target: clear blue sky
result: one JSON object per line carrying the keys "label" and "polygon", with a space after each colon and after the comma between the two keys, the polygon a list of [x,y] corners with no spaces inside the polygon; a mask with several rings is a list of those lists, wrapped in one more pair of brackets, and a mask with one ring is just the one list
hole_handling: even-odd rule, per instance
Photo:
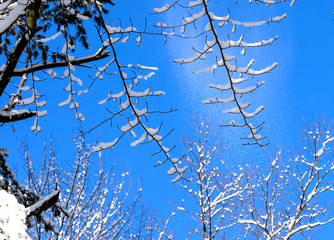
{"label": "clear blue sky", "polygon": [[[271,46],[255,50],[248,53],[251,58],[255,58],[255,66],[266,66],[278,61],[278,67],[269,74],[259,77],[256,81],[266,80],[266,84],[252,95],[252,103],[256,105],[264,104],[265,110],[257,117],[266,121],[263,131],[271,144],[269,150],[278,145],[285,149],[298,149],[297,142],[303,126],[302,115],[308,124],[313,122],[317,116],[326,114],[328,118],[334,118],[334,83],[332,74],[334,50],[334,25],[330,14],[334,9],[333,1],[327,0],[319,2],[298,0],[292,8],[283,3],[269,8],[240,3],[236,6],[231,0],[227,7],[222,3],[216,3],[217,15],[226,15],[228,6],[234,18],[243,21],[258,21],[287,13],[287,17],[278,24],[256,28],[249,31],[240,27],[236,30],[246,33],[250,40],[259,40],[277,36],[278,40]],[[158,117],[163,119],[165,132],[169,129],[176,128],[175,132],[169,137],[166,145],[179,144],[181,133],[186,134],[191,131],[187,123],[192,121],[192,116],[211,117],[214,124],[225,124],[231,118],[222,113],[225,107],[216,105],[203,105],[201,101],[218,94],[206,86],[213,80],[210,73],[196,75],[191,73],[201,64],[180,66],[172,63],[173,59],[192,56],[191,45],[203,47],[201,42],[194,40],[169,39],[164,47],[164,38],[144,36],[140,49],[135,46],[133,37],[132,47],[119,48],[121,60],[125,64],[139,62],[144,65],[159,67],[159,72],[149,80],[153,90],[164,90],[167,94],[153,101],[151,106],[163,109],[176,108],[180,111]],[[24,171],[21,156],[18,152],[18,140],[25,138],[29,140],[32,153],[36,157],[41,156],[42,142],[52,135],[57,141],[59,159],[70,159],[74,153],[72,137],[79,123],[74,120],[74,112],[69,111],[68,107],[58,108],[57,104],[68,97],[61,90],[67,84],[52,80],[43,84],[43,90],[46,94],[48,115],[39,120],[43,131],[37,135],[29,131],[33,120],[14,123],[16,132],[12,132],[12,124],[1,126],[0,146],[8,148],[10,153],[9,163],[16,167],[19,174]],[[113,151],[105,151],[105,158],[117,161],[118,167],[130,169],[134,183],[138,179],[143,182],[144,199],[152,204],[152,208],[158,207],[163,209],[163,213],[169,210],[167,201],[177,197],[166,171],[170,166],[154,168],[154,164],[160,158],[150,156],[154,144],[130,148],[130,143],[134,140],[125,138]],[[153,7],[161,7],[165,1],[160,0],[154,1],[116,1],[116,5],[110,12],[110,23],[118,24],[118,18],[122,18],[123,26],[128,26],[129,15],[138,30],[144,27],[144,15],[150,24],[161,21],[169,23],[181,20],[180,12],[176,11],[176,15],[167,14],[159,16],[148,14],[153,12]],[[225,153],[232,163],[245,163],[249,161],[262,161],[256,147],[244,147],[238,139],[243,133],[237,129],[219,129],[219,137],[229,150]],[[87,99],[83,99],[82,111],[87,120],[82,126],[88,128],[96,123],[101,109],[95,107],[97,102],[103,99],[107,96],[98,89],[87,94]],[[333,225],[329,225],[317,232],[317,239],[329,239],[334,233]],[[114,139],[107,127],[100,130],[100,140],[110,141]],[[98,84],[102,89],[115,83],[105,81]],[[183,147],[178,146],[174,155],[181,156]],[[93,141],[99,133],[95,132],[90,136]]]}

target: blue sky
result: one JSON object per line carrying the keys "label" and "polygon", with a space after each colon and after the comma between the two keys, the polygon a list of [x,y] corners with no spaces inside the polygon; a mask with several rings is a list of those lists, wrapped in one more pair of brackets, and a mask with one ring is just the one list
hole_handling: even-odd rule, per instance
{"label": "blue sky", "polygon": [[[298,149],[297,141],[303,127],[302,115],[309,125],[320,115],[326,114],[328,118],[334,119],[334,85],[332,73],[334,50],[334,22],[330,21],[334,5],[331,0],[325,0],[320,3],[315,1],[297,1],[293,7],[283,3],[268,8],[242,3],[235,5],[233,0],[226,4],[213,2],[217,14],[226,15],[228,6],[234,18],[243,21],[257,21],[287,13],[287,17],[278,24],[274,23],[249,30],[238,26],[236,34],[245,33],[250,40],[259,40],[277,36],[280,37],[273,45],[249,51],[248,55],[255,60],[255,66],[261,67],[270,65],[274,62],[279,62],[278,67],[270,73],[257,78],[256,81],[266,80],[266,84],[251,95],[251,100],[254,105],[265,105],[265,110],[256,118],[267,121],[263,130],[270,143],[269,152],[278,145],[285,149]],[[209,73],[195,75],[191,72],[200,67],[201,63],[180,66],[172,62],[173,59],[192,56],[191,46],[203,46],[201,39],[189,40],[170,38],[164,46],[164,38],[144,36],[141,47],[135,47],[134,37],[131,44],[119,48],[120,59],[126,64],[139,62],[144,65],[158,67],[159,71],[148,81],[154,90],[165,90],[166,95],[151,101],[151,107],[167,110],[172,107],[179,110],[170,114],[157,116],[151,121],[157,125],[161,118],[164,122],[163,128],[166,134],[169,129],[176,128],[165,144],[169,146],[177,145],[174,155],[181,156],[180,134],[188,134],[191,130],[187,123],[192,122],[192,117],[210,117],[215,125],[229,122],[230,116],[222,113],[226,106],[201,104],[203,100],[214,96],[218,93],[207,87],[210,82],[218,80]],[[12,124],[1,126],[0,146],[8,148],[10,153],[10,164],[16,167],[19,174],[24,171],[21,156],[18,152],[18,140],[27,138],[32,152],[37,159],[41,154],[43,141],[52,135],[57,141],[59,159],[70,159],[74,154],[72,136],[77,133],[77,128],[80,124],[75,119],[73,111],[69,111],[68,107],[58,108],[57,104],[67,98],[61,89],[67,84],[51,79],[49,84],[43,83],[42,89],[46,94],[48,115],[39,120],[43,131],[37,135],[29,131],[34,120],[13,123],[16,131],[12,132]],[[162,213],[166,214],[169,208],[168,201],[177,197],[171,179],[166,173],[169,166],[153,167],[154,163],[159,160],[159,156],[152,157],[150,153],[154,152],[154,144],[134,147],[129,146],[133,139],[126,138],[112,151],[108,150],[104,152],[106,159],[115,160],[120,169],[130,169],[134,183],[138,178],[143,184],[145,202],[150,202],[153,208],[162,206]],[[118,24],[118,18],[122,18],[123,26],[129,25],[129,15],[137,29],[143,28],[145,20],[143,16],[147,17],[148,24],[153,24],[160,21],[169,23],[182,21],[180,10],[159,16],[148,14],[153,12],[153,7],[161,7],[165,2],[161,0],[155,1],[117,1],[116,5],[110,12],[110,23]],[[227,148],[226,157],[232,164],[266,160],[256,146],[243,146],[239,139],[244,133],[238,129],[221,128],[218,133]],[[104,89],[115,83],[116,79],[111,82],[103,81],[82,100],[82,111],[87,120],[81,126],[87,129],[97,123],[102,109],[95,106],[97,102],[105,98]],[[98,135],[102,141],[113,141],[112,131],[108,127],[104,127],[89,136],[94,141]],[[333,226],[330,225],[317,232],[317,239],[326,239],[334,234]],[[87,70],[83,69],[79,75],[84,76]]]}

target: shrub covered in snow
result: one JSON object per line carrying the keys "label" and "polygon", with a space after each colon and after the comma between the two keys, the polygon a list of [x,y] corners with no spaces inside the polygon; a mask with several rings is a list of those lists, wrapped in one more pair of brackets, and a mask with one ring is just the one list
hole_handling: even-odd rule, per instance
{"label": "shrub covered in snow", "polygon": [[17,202],[16,198],[12,195],[8,193],[4,190],[0,190],[0,200],[1,198],[0,205],[0,240],[21,239],[30,239],[26,232],[26,216],[25,207]]}

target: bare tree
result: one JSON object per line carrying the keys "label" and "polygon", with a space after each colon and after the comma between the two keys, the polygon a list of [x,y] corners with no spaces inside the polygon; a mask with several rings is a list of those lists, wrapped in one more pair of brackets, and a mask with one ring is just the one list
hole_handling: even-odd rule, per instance
{"label": "bare tree", "polygon": [[325,126],[325,119],[320,119],[317,123],[307,128],[302,142],[303,146],[299,153],[295,154],[291,153],[287,159],[281,151],[277,152],[276,156],[272,161],[269,169],[265,171],[257,165],[253,174],[253,180],[249,188],[245,191],[240,199],[242,206],[241,211],[234,214],[237,220],[246,227],[245,237],[250,240],[252,235],[256,239],[283,239],[288,240],[295,236],[307,236],[315,228],[331,223],[334,219],[334,217],[328,216],[328,210],[329,204],[321,198],[326,192],[334,190],[334,185],[332,179],[334,166],[332,152],[333,147],[331,146],[334,139],[330,125]]}
{"label": "bare tree", "polygon": [[247,178],[241,168],[240,173],[233,172],[228,169],[221,158],[221,154],[223,150],[221,142],[212,143],[216,132],[214,128],[207,122],[201,120],[199,124],[194,126],[194,130],[197,136],[192,138],[190,137],[182,139],[185,147],[186,154],[184,161],[188,166],[188,171],[184,174],[187,180],[183,179],[178,183],[185,194],[185,198],[180,206],[176,207],[178,211],[187,215],[194,221],[190,227],[189,232],[188,239],[192,239],[194,235],[198,235],[205,239],[219,239],[224,238],[225,230],[235,225],[237,221],[231,221],[231,212],[235,207],[235,202],[238,196],[244,192],[248,187]]}
{"label": "bare tree", "polygon": [[255,164],[247,163],[236,166],[226,166],[223,160],[222,144],[218,142],[212,146],[215,131],[210,125],[202,121],[193,128],[198,135],[194,138],[190,137],[182,139],[186,153],[184,160],[189,167],[182,180],[177,183],[185,193],[181,204],[175,204],[177,214],[185,214],[190,216],[188,238],[192,239],[196,234],[204,239],[231,238],[244,239],[266,239],[275,240],[282,239],[287,240],[297,236],[302,238],[309,239],[315,234],[315,229],[333,222],[334,218],[329,210],[330,204],[324,197],[325,193],[334,191],[333,174],[334,165],[332,152],[334,139],[332,132],[331,124],[325,124],[325,118],[319,118],[316,124],[306,127],[304,136],[301,143],[302,147],[298,154],[288,151],[286,157],[282,150],[277,152],[275,157],[267,167]]}
{"label": "bare tree", "polygon": [[[42,214],[42,217],[48,217],[50,223],[57,232],[50,232],[40,221],[40,216],[38,215],[31,224],[29,232],[32,239],[121,239],[154,239],[155,235],[160,234],[154,227],[158,226],[157,218],[150,216],[150,210],[141,205],[140,201],[141,195],[141,188],[137,189],[137,193],[130,191],[131,181],[128,171],[118,175],[113,170],[114,166],[110,171],[106,171],[106,166],[104,165],[101,153],[97,154],[93,149],[93,145],[86,144],[84,138],[80,137],[74,141],[77,151],[74,161],[67,162],[67,166],[60,167],[56,154],[54,140],[50,140],[50,146],[44,145],[44,154],[42,168],[38,171],[34,170],[29,148],[27,143],[21,143],[25,156],[27,173],[27,187],[39,195],[47,195],[51,192],[62,189],[59,199],[59,204],[63,206],[67,211],[67,215],[57,217],[49,211]],[[166,237],[170,233],[165,233]]]}

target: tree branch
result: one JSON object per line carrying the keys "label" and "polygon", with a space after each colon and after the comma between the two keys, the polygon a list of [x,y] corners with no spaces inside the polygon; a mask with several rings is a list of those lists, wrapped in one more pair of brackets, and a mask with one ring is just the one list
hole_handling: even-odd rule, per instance
{"label": "tree branch", "polygon": [[42,212],[47,210],[51,207],[56,204],[59,198],[60,191],[54,191],[54,192],[47,196],[48,197],[43,198],[34,204],[26,208],[27,218],[33,216],[39,216]]}
{"label": "tree branch", "polygon": [[22,109],[20,110],[14,110],[8,111],[4,110],[0,110],[0,123],[5,123],[18,121],[22,120],[36,116],[37,112],[33,112],[27,109]]}
{"label": "tree branch", "polygon": [[18,40],[13,49],[10,55],[7,57],[7,61],[5,69],[1,72],[0,77],[0,97],[1,97],[11,78],[21,55],[31,39],[35,34],[37,32],[42,29],[40,28],[42,27],[37,27],[36,23],[39,16],[37,13],[40,7],[41,1],[42,0],[37,0],[33,5],[28,14],[28,29],[23,33],[21,38]]}
{"label": "tree branch", "polygon": [[98,52],[95,54],[90,56],[79,58],[77,58],[71,61],[67,61],[49,62],[37,64],[34,64],[28,67],[20,68],[16,69],[12,74],[12,76],[22,76],[23,74],[27,74],[38,71],[50,68],[55,68],[68,66],[68,63],[71,63],[73,65],[79,65],[81,64],[99,60],[107,57],[111,54],[107,51],[102,53]]}

